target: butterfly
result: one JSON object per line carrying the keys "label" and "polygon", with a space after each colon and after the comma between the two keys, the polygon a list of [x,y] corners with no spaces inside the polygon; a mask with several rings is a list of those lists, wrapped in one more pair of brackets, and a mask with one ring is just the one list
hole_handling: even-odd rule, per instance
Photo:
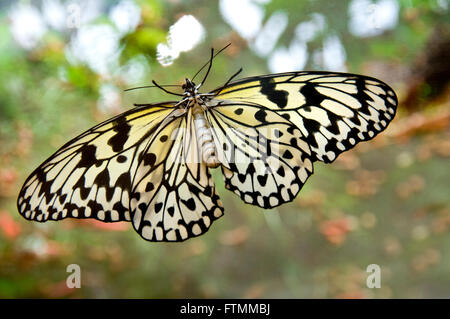
{"label": "butterfly", "polygon": [[189,79],[185,79],[181,93],[170,92],[153,81],[156,86],[169,93],[181,96],[179,100],[153,104],[136,104],[134,108],[93,127],[65,144],[33,172],[26,180],[18,196],[17,205],[20,214],[26,219],[41,222],[71,218],[92,218],[105,222],[128,221],[142,238],[149,241],[182,241],[205,233],[214,221],[223,216],[224,210],[209,170],[220,167],[227,189],[235,193],[246,203],[265,208],[272,208],[293,200],[313,171],[313,163],[317,161],[331,163],[343,152],[352,148],[361,141],[369,140],[385,129],[396,114],[397,95],[386,83],[368,76],[334,72],[299,71],[250,77],[232,81],[242,69],[236,73],[223,85],[207,93],[199,93],[211,69],[214,53],[212,49],[207,71],[202,81],[198,84]]}

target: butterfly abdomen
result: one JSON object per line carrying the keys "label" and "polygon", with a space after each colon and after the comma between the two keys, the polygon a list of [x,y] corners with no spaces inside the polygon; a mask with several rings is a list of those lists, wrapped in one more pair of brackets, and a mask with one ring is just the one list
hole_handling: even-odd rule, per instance
{"label": "butterfly abdomen", "polygon": [[197,105],[193,109],[195,128],[198,140],[197,140],[201,154],[203,160],[207,166],[211,168],[215,168],[219,166],[220,162],[218,161],[216,149],[213,139],[211,129],[208,125],[206,120],[204,114],[202,107]]}

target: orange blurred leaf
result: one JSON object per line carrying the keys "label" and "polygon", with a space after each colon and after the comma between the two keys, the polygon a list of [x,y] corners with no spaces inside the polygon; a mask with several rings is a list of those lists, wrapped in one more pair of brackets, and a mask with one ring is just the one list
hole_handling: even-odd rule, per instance
{"label": "orange blurred leaf", "polygon": [[235,246],[243,244],[248,238],[249,234],[249,230],[247,226],[242,226],[232,230],[224,232],[220,237],[220,241],[223,245],[230,246]]}
{"label": "orange blurred leaf", "polygon": [[130,229],[129,227],[129,223],[125,222],[103,222],[98,220],[92,219],[82,219],[76,220],[72,219],[67,223],[66,222],[65,227],[70,229],[78,226],[98,229],[106,231],[125,231]]}
{"label": "orange blurred leaf", "polygon": [[15,194],[15,185],[18,175],[17,171],[14,168],[10,167],[8,168],[2,168],[0,171],[0,196],[9,197],[14,196]]}
{"label": "orange blurred leaf", "polygon": [[20,235],[22,229],[21,228],[20,224],[14,220],[8,212],[4,211],[0,211],[0,228],[2,231],[4,236],[9,239],[13,239]]}
{"label": "orange blurred leaf", "polygon": [[339,245],[343,243],[346,237],[346,235],[351,229],[350,221],[346,218],[338,218],[340,219],[328,220],[322,222],[319,227],[320,231],[325,237],[329,242],[335,245]]}

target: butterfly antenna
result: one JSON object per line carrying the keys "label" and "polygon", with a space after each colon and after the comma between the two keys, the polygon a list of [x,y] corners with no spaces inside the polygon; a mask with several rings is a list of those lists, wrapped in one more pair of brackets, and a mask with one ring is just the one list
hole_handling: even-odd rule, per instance
{"label": "butterfly antenna", "polygon": [[[123,90],[125,91],[129,91],[138,89],[147,88],[153,88],[158,86],[153,85],[149,85],[147,86],[143,86],[130,88]],[[180,85],[160,85],[160,87],[180,87]]]}
{"label": "butterfly antenna", "polygon": [[[212,60],[214,58],[223,51],[228,48],[231,44],[232,43],[228,43],[228,44],[216,53],[213,55],[212,59],[209,60],[208,61],[208,62],[203,65],[192,78],[191,80],[193,81],[198,74],[209,64],[212,63]],[[200,82],[202,83],[205,81]]]}
{"label": "butterfly antenna", "polygon": [[203,85],[203,84],[206,80],[206,79],[208,76],[211,69],[214,56],[214,50],[212,47],[211,52],[211,54],[209,62],[209,65],[206,73],[203,79],[200,83],[199,86]]}
{"label": "butterfly antenna", "polygon": [[237,72],[232,75],[218,91],[216,94],[216,95],[220,94],[220,93],[234,78],[242,72],[243,68],[241,67]]}
{"label": "butterfly antenna", "polygon": [[175,95],[178,96],[183,96],[185,95],[169,91],[164,88],[160,85],[155,82],[157,81],[152,80],[152,84],[153,83],[155,87],[157,87],[163,91],[169,94]]}

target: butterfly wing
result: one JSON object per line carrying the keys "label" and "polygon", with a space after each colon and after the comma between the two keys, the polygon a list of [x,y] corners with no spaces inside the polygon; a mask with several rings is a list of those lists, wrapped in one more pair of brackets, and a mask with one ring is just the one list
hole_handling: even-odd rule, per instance
{"label": "butterfly wing", "polygon": [[262,106],[249,104],[229,102],[209,109],[207,113],[207,117],[212,129],[213,136],[218,158],[222,165],[222,170],[225,181],[225,187],[237,194],[247,203],[257,205],[264,208],[270,208],[292,200],[312,173],[313,169],[309,145],[303,140],[301,131],[287,120],[275,112]]}
{"label": "butterfly wing", "polygon": [[212,222],[223,215],[223,207],[215,188],[213,180],[205,164],[200,160],[191,108],[185,116],[176,118],[171,124],[165,127],[153,138],[149,142],[142,153],[145,154],[138,166],[136,178],[133,182],[131,206],[133,213],[132,223],[136,231],[145,239],[151,241],[181,241],[202,234],[208,230]]}
{"label": "butterfly wing", "polygon": [[20,192],[17,203],[19,211],[26,219],[38,221],[59,220],[67,217],[80,218],[93,218],[108,222],[130,220],[129,208],[129,199],[131,191],[131,178],[139,151],[139,147],[154,131],[158,126],[173,110],[171,105],[159,105],[148,108],[131,110],[98,125],[85,132],[67,143],[35,170],[26,180]]}
{"label": "butterfly wing", "polygon": [[[213,202],[220,206],[220,201],[211,186],[209,196],[204,196],[197,194],[206,189],[194,188],[200,178],[199,174],[186,176],[179,186],[172,189],[172,194],[183,198],[190,203],[189,198],[200,198],[205,201],[203,208],[199,205],[195,208],[195,215],[190,212],[189,219],[191,227],[186,233],[183,225],[178,223],[176,218],[163,218],[158,226],[165,234],[170,230],[176,230],[180,227],[179,236],[159,236],[159,229],[156,236],[148,236],[145,227],[135,227],[139,217],[138,206],[142,207],[144,198],[147,202],[148,208],[145,216],[155,215],[160,216],[171,212],[168,208],[157,210],[156,199],[148,197],[150,181],[158,192],[153,192],[160,196],[162,185],[171,185],[165,177],[170,169],[165,165],[161,165],[170,150],[180,148],[179,141],[172,141],[168,138],[183,122],[185,114],[174,108],[174,103],[165,103],[131,110],[96,126],[67,143],[33,172],[25,182],[19,195],[17,203],[20,214],[27,219],[43,222],[49,220],[60,220],[67,217],[78,218],[93,218],[106,222],[131,221],[140,235],[149,240],[180,240],[199,234],[195,226],[196,218],[203,219],[204,208]],[[201,184],[205,188],[213,183],[204,169]],[[155,165],[155,171],[145,179],[145,186],[143,177],[147,174],[149,164]],[[164,167],[163,173],[159,175],[155,173],[157,168]],[[208,227],[201,227],[202,233]],[[210,226],[211,219],[206,222]]]}
{"label": "butterfly wing", "polygon": [[311,148],[313,160],[318,160],[328,163],[334,161],[339,154],[355,146],[358,142],[371,139],[385,129],[396,113],[397,98],[393,90],[386,84],[374,78],[358,75],[342,73],[316,72],[292,72],[242,79],[225,87],[214,90],[216,101],[254,104],[273,111],[287,119],[301,131],[303,138]]}
{"label": "butterfly wing", "polygon": [[395,115],[397,99],[393,90],[381,81],[369,77],[350,74],[319,72],[291,72],[243,79],[213,91],[216,95],[210,103],[208,119],[213,129],[216,146],[222,166],[226,187],[236,193],[246,202],[266,208],[274,207],[293,199],[313,170],[312,162],[317,161],[332,162],[340,153],[353,147],[360,141],[371,139],[384,129]]}

